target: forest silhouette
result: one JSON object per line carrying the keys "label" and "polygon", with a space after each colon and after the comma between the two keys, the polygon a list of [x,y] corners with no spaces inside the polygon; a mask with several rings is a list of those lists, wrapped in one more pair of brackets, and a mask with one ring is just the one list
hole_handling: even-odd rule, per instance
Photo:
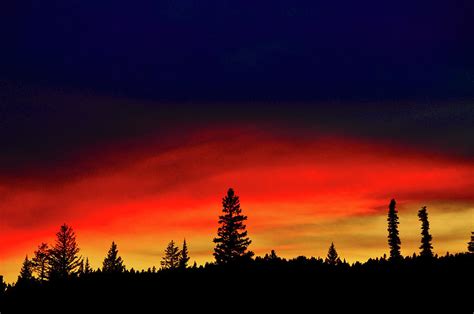
{"label": "forest silhouette", "polygon": [[143,312],[151,308],[155,312],[169,308],[179,312],[201,310],[220,312],[247,312],[258,308],[265,312],[287,308],[293,313],[309,309],[313,313],[326,306],[336,311],[360,309],[383,312],[400,311],[417,308],[426,311],[444,306],[449,307],[452,313],[459,309],[473,311],[473,304],[469,286],[472,282],[474,255],[474,232],[468,244],[466,252],[439,256],[433,253],[433,238],[429,231],[428,209],[424,205],[417,213],[421,224],[420,253],[402,257],[398,226],[399,222],[396,202],[393,198],[388,204],[387,224],[389,256],[371,258],[363,263],[359,262],[349,263],[337,253],[335,242],[330,243],[327,256],[322,258],[300,256],[290,259],[280,258],[274,249],[264,256],[257,256],[250,250],[251,240],[247,232],[245,223],[248,217],[243,214],[239,198],[231,188],[222,200],[222,212],[218,219],[217,235],[214,239],[214,262],[209,262],[204,265],[189,264],[191,258],[186,239],[179,245],[173,240],[165,247],[159,270],[154,266],[142,270],[128,269],[119,252],[119,245],[112,240],[110,249],[105,255],[101,268],[92,269],[88,258],[81,256],[74,229],[66,223],[59,227],[54,244],[40,243],[31,258],[26,255],[17,280],[14,284],[6,284],[0,275],[0,313],[22,313],[31,311],[38,313],[68,312],[121,311]]}

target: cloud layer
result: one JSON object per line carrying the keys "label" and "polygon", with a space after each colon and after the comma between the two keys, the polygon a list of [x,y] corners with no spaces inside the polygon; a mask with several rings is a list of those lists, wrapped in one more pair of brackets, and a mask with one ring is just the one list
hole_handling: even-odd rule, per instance
{"label": "cloud layer", "polygon": [[429,154],[413,145],[338,135],[331,136],[311,131],[300,137],[300,132],[283,131],[285,126],[270,128],[252,124],[245,125],[216,123],[211,126],[197,126],[183,133],[158,133],[144,141],[115,143],[103,150],[99,148],[84,150],[85,154],[76,156],[69,164],[76,168],[71,174],[66,171],[51,175],[41,172],[15,177],[5,176],[0,185],[1,205],[0,251],[6,270],[26,252],[31,252],[39,242],[49,240],[61,223],[68,222],[76,228],[85,255],[89,255],[97,267],[110,241],[118,242],[131,267],[158,265],[161,249],[168,240],[187,238],[195,251],[195,258],[201,262],[211,259],[212,244],[221,198],[228,187],[233,187],[240,196],[244,211],[249,217],[249,233],[254,240],[253,249],[261,255],[274,247],[282,256],[309,255],[323,255],[330,240],[341,245],[341,254],[349,260],[361,259],[385,252],[385,217],[387,204],[392,197],[399,199],[402,236],[409,235],[405,253],[416,251],[418,230],[416,211],[426,204],[433,220],[447,219],[450,223],[436,223],[435,249],[462,250],[471,226],[467,216],[473,208],[474,164],[467,158],[442,153]]}

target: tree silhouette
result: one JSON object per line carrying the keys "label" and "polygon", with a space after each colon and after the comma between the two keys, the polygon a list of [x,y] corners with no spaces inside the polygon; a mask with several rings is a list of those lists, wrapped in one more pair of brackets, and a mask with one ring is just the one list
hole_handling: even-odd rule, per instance
{"label": "tree silhouette", "polygon": [[76,237],[74,231],[70,226],[64,224],[60,227],[60,231],[56,235],[57,239],[54,247],[49,251],[49,262],[50,266],[49,271],[49,278],[64,278],[76,274],[80,265],[81,258],[78,255],[80,249],[79,248],[76,242]]}
{"label": "tree silhouette", "polygon": [[424,206],[419,210],[418,215],[419,219],[422,223],[421,232],[422,237],[421,241],[420,252],[420,256],[425,257],[429,257],[427,258],[433,257],[432,248],[433,248],[431,243],[432,239],[432,237],[429,232],[429,226],[428,215],[426,206]]}
{"label": "tree silhouette", "polygon": [[118,255],[118,251],[117,246],[114,241],[113,243],[112,241],[111,247],[108,252],[108,253],[103,262],[103,266],[102,271],[106,273],[122,273],[125,269],[122,258]]}
{"label": "tree silhouette", "polygon": [[470,253],[474,253],[474,232],[471,232],[471,239],[469,243],[468,244],[468,250]]}
{"label": "tree silhouette", "polygon": [[88,274],[92,273],[92,268],[90,267],[89,260],[87,257],[86,260],[84,268],[84,274]]}
{"label": "tree silhouette", "polygon": [[395,199],[392,199],[389,205],[388,218],[387,217],[388,225],[388,242],[390,249],[390,260],[401,260],[401,255],[400,250],[401,242],[399,237],[399,233],[398,229],[399,219],[397,214],[398,212],[396,209],[396,203]]}
{"label": "tree silhouette", "polygon": [[246,250],[252,241],[247,236],[246,226],[243,221],[247,220],[247,216],[242,215],[240,205],[239,197],[235,195],[233,190],[231,187],[222,201],[222,209],[223,215],[219,215],[219,221],[220,226],[218,229],[217,238],[213,239],[216,246],[214,250],[214,256],[218,264],[223,264],[231,262],[244,257],[249,257],[253,256],[253,252]]}
{"label": "tree silhouette", "polygon": [[179,260],[179,268],[184,269],[188,267],[188,263],[190,259],[186,241],[186,239],[184,239],[182,249],[180,253]]}
{"label": "tree silhouette", "polygon": [[272,249],[270,253],[271,254],[265,254],[264,259],[265,260],[270,260],[274,261],[276,260],[280,260],[280,259],[277,255],[275,251],[275,250]]}
{"label": "tree silhouette", "polygon": [[337,265],[341,263],[341,261],[336,250],[333,242],[332,242],[329,248],[327,256],[325,260],[325,263],[331,265]]}
{"label": "tree silhouette", "polygon": [[165,250],[165,254],[161,262],[162,267],[165,269],[175,269],[179,267],[180,263],[180,254],[181,256],[179,249],[175,244],[173,240],[171,240]]}
{"label": "tree silhouette", "polygon": [[276,253],[275,250],[272,249],[270,255],[269,254],[269,259],[274,260],[280,259],[279,258]]}
{"label": "tree silhouette", "polygon": [[34,271],[37,275],[39,280],[42,281],[46,280],[48,271],[49,255],[49,251],[48,244],[46,243],[41,243],[38,247],[38,249],[34,252],[34,256],[32,260],[33,269]]}
{"label": "tree silhouette", "polygon": [[7,287],[6,283],[5,283],[2,275],[0,275],[0,305],[1,303],[1,302],[5,293],[5,291]]}
{"label": "tree silhouette", "polygon": [[28,259],[28,256],[26,256],[23,262],[18,279],[18,283],[24,283],[32,281],[34,279],[33,274],[33,266],[32,262]]}

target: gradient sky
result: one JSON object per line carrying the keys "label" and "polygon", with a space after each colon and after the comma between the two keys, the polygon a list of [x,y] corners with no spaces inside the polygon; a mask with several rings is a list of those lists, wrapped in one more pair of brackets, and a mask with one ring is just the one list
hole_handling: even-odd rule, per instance
{"label": "gradient sky", "polygon": [[176,1],[146,1],[134,5],[124,1],[50,1],[17,1],[0,12],[5,46],[0,55],[0,272],[9,281],[15,280],[25,254],[31,254],[40,242],[51,242],[60,224],[67,222],[76,230],[82,255],[90,258],[93,267],[99,267],[112,240],[116,241],[127,266],[138,269],[158,266],[166,243],[172,239],[179,242],[186,236],[192,260],[201,263],[211,260],[221,199],[231,186],[240,197],[252,242],[251,249],[261,256],[274,248],[281,257],[324,256],[332,240],[341,256],[351,262],[387,254],[386,211],[391,197],[398,200],[403,255],[418,251],[420,232],[416,213],[421,206],[428,206],[435,253],[465,251],[473,225],[474,195],[474,51],[473,33],[474,9],[473,1],[419,2],[388,4],[372,1],[321,3],[310,1],[205,1]]}

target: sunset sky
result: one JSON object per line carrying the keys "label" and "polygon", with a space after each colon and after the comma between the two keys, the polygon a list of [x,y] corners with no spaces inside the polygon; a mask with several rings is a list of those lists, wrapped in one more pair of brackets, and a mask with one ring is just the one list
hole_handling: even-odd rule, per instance
{"label": "sunset sky", "polygon": [[351,262],[388,254],[386,216],[390,199],[397,199],[403,255],[419,252],[420,226],[416,212],[424,205],[428,210],[435,253],[465,252],[473,226],[474,200],[474,46],[468,20],[473,11],[454,5],[388,4],[342,1],[347,7],[342,12],[335,5],[278,1],[264,1],[247,5],[240,1],[177,1],[146,1],[131,8],[125,1],[106,2],[77,1],[42,4],[27,0],[5,10],[10,31],[0,61],[0,271],[8,282],[15,281],[26,253],[30,256],[41,242],[52,243],[60,224],[69,223],[76,232],[82,256],[89,258],[94,269],[99,267],[112,241],[116,242],[127,268],[141,269],[159,265],[165,246],[171,240],[188,242],[191,260],[201,264],[211,260],[222,198],[230,186],[239,194],[252,242],[250,249],[261,256],[273,249],[282,257],[325,256],[332,241],[341,257]]}

